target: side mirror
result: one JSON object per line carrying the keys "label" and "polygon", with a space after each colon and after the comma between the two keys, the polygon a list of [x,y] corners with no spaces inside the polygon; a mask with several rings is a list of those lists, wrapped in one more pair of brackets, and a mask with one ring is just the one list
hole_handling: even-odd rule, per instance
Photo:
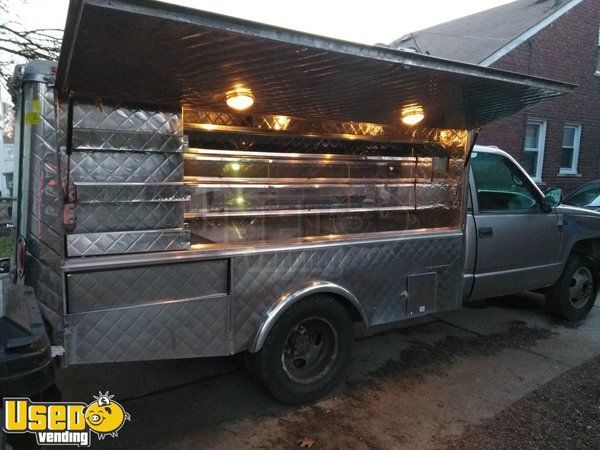
{"label": "side mirror", "polygon": [[549,188],[546,192],[544,199],[544,201],[548,206],[553,207],[557,206],[561,203],[562,199],[562,190],[559,188]]}

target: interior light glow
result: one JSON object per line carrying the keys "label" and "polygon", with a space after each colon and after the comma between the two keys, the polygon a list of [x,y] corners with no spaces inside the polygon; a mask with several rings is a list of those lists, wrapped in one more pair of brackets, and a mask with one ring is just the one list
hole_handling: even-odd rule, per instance
{"label": "interior light glow", "polygon": [[280,115],[278,116],[273,116],[274,123],[273,124],[273,129],[279,131],[286,130],[288,127],[291,119],[287,116]]}
{"label": "interior light glow", "polygon": [[226,93],[226,104],[230,107],[236,110],[245,110],[249,108],[253,105],[254,101],[254,96],[251,89],[243,87],[236,87],[236,88]]}
{"label": "interior light glow", "polygon": [[415,104],[410,104],[402,108],[401,115],[401,119],[403,123],[410,126],[415,126],[425,118],[423,107],[419,105]]}

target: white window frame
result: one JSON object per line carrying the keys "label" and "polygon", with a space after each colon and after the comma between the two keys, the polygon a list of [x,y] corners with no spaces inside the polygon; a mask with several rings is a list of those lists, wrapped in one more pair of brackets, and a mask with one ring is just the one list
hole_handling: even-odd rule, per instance
{"label": "white window frame", "polygon": [[[581,136],[582,128],[581,124],[571,123],[565,123],[563,129],[563,140],[564,138],[564,130],[567,128],[574,128],[573,151],[572,163],[571,167],[564,168],[559,166],[559,174],[575,175],[578,174],[578,163],[580,147]],[[559,161],[562,160],[562,151],[564,147],[561,142],[561,157]]]}
{"label": "white window frame", "polygon": [[[547,121],[542,119],[528,119],[526,123],[525,132],[523,142],[523,151],[535,152],[538,153],[537,162],[535,169],[535,173],[530,177],[537,183],[542,183],[542,174],[544,155],[547,125]],[[531,124],[538,126],[538,148],[529,148],[525,147],[526,137],[526,127]]]}

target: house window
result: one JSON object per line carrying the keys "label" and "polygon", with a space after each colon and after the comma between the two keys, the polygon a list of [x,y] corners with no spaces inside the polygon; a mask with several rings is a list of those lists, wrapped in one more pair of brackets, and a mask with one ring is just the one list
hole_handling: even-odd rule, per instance
{"label": "house window", "polygon": [[560,173],[565,174],[576,174],[577,170],[581,133],[581,125],[569,124],[564,126],[563,136],[563,140],[560,167]]}
{"label": "house window", "polygon": [[538,120],[528,120],[526,127],[524,149],[522,159],[522,166],[533,179],[537,182],[541,182],[545,141],[546,131],[546,121]]}

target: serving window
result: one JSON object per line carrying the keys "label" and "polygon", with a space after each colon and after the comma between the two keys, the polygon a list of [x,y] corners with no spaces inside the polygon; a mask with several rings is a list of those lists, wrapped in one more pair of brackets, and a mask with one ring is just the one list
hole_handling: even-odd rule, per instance
{"label": "serving window", "polygon": [[237,138],[217,139],[209,133],[190,134],[191,147],[184,159],[185,180],[190,197],[185,214],[186,224],[190,228],[192,245],[201,248],[208,245],[235,244],[290,243],[332,238],[352,237],[373,233],[438,228],[459,228],[461,223],[462,185],[462,160],[441,147],[415,144],[384,144],[308,139],[301,146],[296,139],[251,139],[247,136]]}

